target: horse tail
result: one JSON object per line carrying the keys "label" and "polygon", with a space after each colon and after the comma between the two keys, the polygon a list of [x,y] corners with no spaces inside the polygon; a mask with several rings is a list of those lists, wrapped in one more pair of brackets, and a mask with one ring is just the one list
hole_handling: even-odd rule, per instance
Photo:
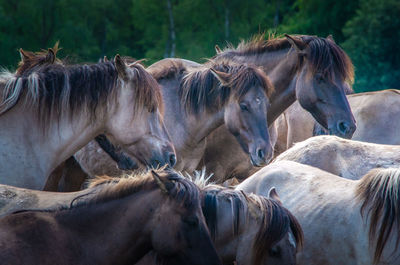
{"label": "horse tail", "polygon": [[377,168],[368,172],[359,182],[356,191],[356,197],[362,204],[360,211],[362,216],[366,213],[367,217],[370,216],[369,239],[370,245],[374,242],[376,242],[373,265],[378,263],[382,255],[383,250],[393,230],[396,235],[396,250],[398,246],[400,237],[400,169],[394,168]]}

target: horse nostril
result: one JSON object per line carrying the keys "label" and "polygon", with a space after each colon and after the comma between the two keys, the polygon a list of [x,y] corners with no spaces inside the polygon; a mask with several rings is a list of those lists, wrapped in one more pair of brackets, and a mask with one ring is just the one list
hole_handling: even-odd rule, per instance
{"label": "horse nostril", "polygon": [[338,127],[339,132],[345,135],[350,131],[350,128],[349,123],[348,123],[344,121],[341,121],[339,122],[337,127]]}
{"label": "horse nostril", "polygon": [[175,154],[170,154],[169,157],[169,165],[170,167],[174,167],[174,166],[176,163],[176,158]]}
{"label": "horse nostril", "polygon": [[258,149],[257,154],[258,158],[262,160],[263,160],[265,156],[265,152],[261,149]]}

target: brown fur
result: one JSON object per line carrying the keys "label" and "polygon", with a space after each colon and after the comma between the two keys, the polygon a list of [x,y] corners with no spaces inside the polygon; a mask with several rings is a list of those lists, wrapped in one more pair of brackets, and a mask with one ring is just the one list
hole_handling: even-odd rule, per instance
{"label": "brown fur", "polygon": [[[233,96],[238,99],[245,95],[253,86],[261,86],[264,90],[267,96],[270,97],[274,91],[274,88],[271,82],[265,73],[256,67],[245,65],[232,63],[227,60],[226,62],[220,62],[216,63],[212,61],[206,64],[204,68],[187,70],[180,87],[181,99],[187,111],[197,113],[209,109],[219,109],[227,102],[230,96]],[[218,70],[217,71],[229,74],[229,78],[225,84],[221,84],[214,75],[210,69]]]}
{"label": "brown fur", "polygon": [[207,185],[203,190],[203,212],[206,218],[207,225],[213,238],[215,238],[218,232],[217,227],[217,197],[230,198],[234,212],[235,218],[233,226],[234,234],[238,233],[242,213],[247,221],[248,215],[253,215],[257,218],[261,218],[261,224],[254,243],[253,250],[253,260],[252,264],[261,265],[270,248],[279,241],[289,232],[289,228],[291,229],[295,238],[297,246],[301,249],[303,242],[303,233],[300,225],[297,220],[289,211],[274,200],[252,194],[247,195],[245,193],[224,188],[214,185]]}
{"label": "brown fur", "polygon": [[[52,118],[59,119],[64,112],[69,113],[70,118],[85,108],[91,115],[92,119],[95,119],[95,114],[98,106],[104,106],[114,90],[119,84],[118,75],[113,62],[107,62],[90,65],[79,65],[65,66],[61,64],[55,64],[46,61],[46,55],[43,51],[38,53],[29,53],[28,59],[21,62],[16,75],[12,74],[7,71],[3,72],[0,79],[5,85],[0,92],[1,96],[0,109],[0,115],[6,112],[14,106],[23,98],[25,103],[37,107],[38,111],[38,118],[45,127]],[[144,68],[140,64],[135,64],[130,67],[135,73],[134,77],[135,87],[135,113],[140,113],[141,109],[146,108],[152,111],[158,109],[163,113],[163,103],[160,89],[158,84]],[[57,50],[57,46],[54,47],[55,53]]]}
{"label": "brown fur", "polygon": [[[344,51],[334,42],[328,38],[320,38],[316,36],[309,36],[297,35],[292,37],[301,39],[307,46],[306,51],[306,58],[312,67],[311,68],[310,76],[319,73],[330,80],[334,80],[332,74],[334,70],[340,75],[341,79],[351,83],[354,81],[354,68],[350,59]],[[260,34],[255,36],[248,41],[243,41],[235,48],[230,45],[222,51],[225,53],[226,58],[232,57],[238,54],[260,54],[269,51],[274,51],[291,48],[290,42],[285,38],[280,37],[273,34],[266,36],[266,34]]]}
{"label": "brown fur", "polygon": [[149,69],[150,74],[158,81],[162,79],[170,79],[178,77],[181,77],[186,69],[186,68],[182,63],[181,61],[172,59],[168,59],[170,60],[165,60],[159,61],[156,65],[155,63],[151,69]]}
{"label": "brown fur", "polygon": [[[99,192],[95,197],[84,204],[90,204],[112,200],[124,197],[136,192],[152,189],[158,184],[155,182],[151,172],[147,172],[142,175],[134,175],[118,178],[114,178],[106,176],[100,176],[89,181],[89,188],[101,185],[105,187]],[[199,195],[197,186],[176,172],[168,170],[161,169],[156,171],[168,191],[169,195],[179,200],[187,207],[194,207],[198,202]]]}

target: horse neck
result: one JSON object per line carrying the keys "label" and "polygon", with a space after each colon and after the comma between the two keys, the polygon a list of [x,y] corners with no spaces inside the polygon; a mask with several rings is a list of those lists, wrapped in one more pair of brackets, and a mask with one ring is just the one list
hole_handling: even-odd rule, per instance
{"label": "horse neck", "polygon": [[[270,98],[271,105],[268,110],[268,125],[272,124],[275,119],[296,100],[295,88],[297,77],[298,54],[292,49],[282,49],[284,50],[270,51],[254,54],[239,54],[229,55],[229,58],[234,61],[242,63],[248,63],[253,64],[263,69],[263,71],[267,74],[275,88],[275,91]],[[228,51],[225,56],[223,53],[216,58],[223,58],[230,53]]]}
{"label": "horse neck", "polygon": [[[58,123],[55,121],[51,122],[48,128],[44,128],[39,124],[36,113],[36,109],[29,107],[16,106],[0,116],[0,124],[7,124],[4,130],[0,129],[0,135],[4,142],[4,147],[3,152],[15,152],[24,163],[20,167],[22,171],[26,170],[25,174],[29,174],[33,176],[34,180],[30,184],[26,184],[26,187],[38,189],[42,189],[44,185],[45,179],[55,167],[72,155],[97,135],[101,133],[102,125],[102,121],[100,120],[90,123],[86,115],[76,115],[69,119],[68,115],[62,115]],[[11,169],[10,175],[19,174],[16,170]],[[9,160],[11,168],[13,162]],[[13,160],[12,156],[4,156],[8,157]],[[23,168],[25,164],[28,168]],[[15,183],[6,183],[12,185]]]}
{"label": "horse neck", "polygon": [[[214,241],[217,251],[222,259],[224,264],[229,264],[236,260],[236,256],[241,239],[245,231],[246,222],[246,211],[240,208],[239,213],[235,213],[235,207],[232,200],[225,197],[218,197],[217,206],[217,229],[216,237]],[[238,229],[235,234],[234,225],[237,217],[239,218]]]}
{"label": "horse neck", "polygon": [[187,112],[182,104],[179,91],[179,83],[177,82],[169,83],[171,82],[160,82],[163,89],[163,98],[166,110],[164,119],[166,127],[173,142],[178,159],[187,155],[197,157],[200,159],[202,156],[202,150],[197,153],[194,149],[199,148],[201,149],[206,148],[202,144],[207,136],[224,123],[224,108],[214,111],[205,111],[197,115]]}
{"label": "horse neck", "polygon": [[[154,191],[140,191],[122,198],[86,206],[79,206],[75,209],[63,211],[56,216],[58,223],[66,228],[69,232],[70,238],[76,242],[80,242],[80,251],[84,251],[90,259],[90,263],[95,264],[133,264],[140,260],[144,255],[152,249],[151,240],[151,230],[150,225],[154,212],[162,203],[163,196],[154,196]],[[99,244],[99,242],[108,242],[105,244]]]}

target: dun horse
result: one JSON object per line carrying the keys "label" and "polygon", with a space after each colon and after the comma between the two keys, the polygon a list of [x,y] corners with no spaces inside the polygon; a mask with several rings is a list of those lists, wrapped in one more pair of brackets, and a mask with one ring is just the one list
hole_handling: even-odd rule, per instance
{"label": "dun horse", "polygon": [[[178,159],[175,169],[191,172],[196,168],[204,152],[206,137],[216,128],[224,124],[229,128],[229,132],[234,135],[242,148],[250,157],[254,164],[262,165],[272,157],[272,150],[266,124],[267,107],[269,103],[268,98],[273,94],[273,88],[265,74],[257,68],[245,65],[234,64],[227,61],[218,63],[210,62],[203,66],[192,64],[185,60],[173,59],[165,59],[149,67],[148,71],[157,79],[163,90],[163,98],[166,108],[164,120],[170,136],[174,144]],[[91,175],[97,175],[103,173],[116,176],[122,173],[115,174],[115,166],[105,170],[108,165],[115,165],[109,157],[97,154],[99,148],[92,145],[86,148],[75,156],[85,170]],[[108,161],[100,165],[94,161]]]}
{"label": "dun horse", "polygon": [[400,167],[400,145],[385,145],[349,140],[333,136],[316,136],[296,144],[292,147],[277,157],[274,161],[288,160],[316,167],[336,175],[349,179],[358,180],[370,170],[374,168],[379,168]]}
{"label": "dun horse", "polygon": [[158,260],[163,264],[184,264],[213,265],[221,264],[209,235],[200,206],[199,189],[189,181],[174,173],[162,173],[160,177],[155,171],[142,177],[114,180],[106,179],[100,180],[103,184],[100,192],[90,199],[73,206],[55,210],[25,210],[6,216],[0,220],[0,258],[2,263],[11,265],[26,264],[133,264],[150,251],[155,251]]}
{"label": "dun horse", "polygon": [[[356,128],[354,119],[345,95],[353,79],[353,67],[349,58],[343,50],[335,43],[331,37],[321,38],[314,36],[292,36],[286,35],[286,38],[272,38],[265,40],[265,35],[260,35],[249,41],[241,43],[236,49],[229,47],[215,56],[214,61],[227,60],[239,63],[245,63],[257,65],[269,76],[275,88],[275,92],[270,98],[271,105],[268,110],[268,124],[271,125],[279,115],[297,99],[303,108],[307,111],[332,134],[347,138],[351,138]],[[257,170],[251,162],[239,148],[237,144],[227,132],[224,125],[207,138],[207,146],[204,158],[199,168],[206,166],[207,170],[214,173],[219,182],[231,177],[248,177],[250,172]]]}
{"label": "dun horse", "polygon": [[126,65],[119,55],[115,56],[115,61],[90,65],[81,65],[65,66],[54,62],[55,58],[55,50],[49,50],[47,54],[33,56],[21,50],[22,63],[16,74],[4,70],[0,75],[0,126],[0,165],[0,182],[16,186],[42,189],[48,176],[52,170],[99,134],[106,133],[114,144],[121,147],[134,157],[143,155],[143,151],[140,147],[145,142],[152,151],[145,152],[145,159],[151,164],[164,164],[174,152],[161,118],[162,106],[161,92],[155,80],[139,64]]}
{"label": "dun horse", "polygon": [[400,215],[398,211],[400,204],[398,195],[400,188],[400,169],[374,169],[357,181],[342,178],[316,168],[289,161],[280,161],[265,167],[239,185],[236,189],[265,196],[272,187],[276,187],[284,204],[298,219],[304,232],[305,244],[302,251],[297,256],[298,265],[327,265],[382,264],[400,264],[400,252],[398,246],[400,234]]}
{"label": "dun horse", "polygon": [[[201,188],[202,208],[205,217],[218,253],[221,257],[224,264],[232,264],[234,260],[238,265],[271,264],[272,260],[281,265],[295,264],[295,255],[302,243],[302,231],[295,218],[287,210],[274,200],[259,196],[251,195],[214,185],[207,185],[203,174],[192,179]],[[95,184],[89,188],[78,192],[60,193],[29,190],[0,184],[0,218],[13,212],[25,209],[56,209],[60,207],[68,207],[90,200],[103,190],[104,181],[99,182],[95,179]],[[156,255],[153,253],[143,258],[138,264],[155,264]],[[118,179],[112,182],[118,183]]]}
{"label": "dun horse", "polygon": [[[386,90],[353,94],[347,96],[351,108],[357,123],[357,129],[351,139],[361,141],[382,144],[387,144],[400,145],[400,139],[399,135],[400,127],[400,122],[393,122],[400,114],[400,90]],[[291,147],[294,143],[302,141],[314,135],[328,134],[308,113],[301,109],[300,105],[296,102],[284,112],[283,116],[279,117],[279,121],[277,126],[277,130],[279,134],[279,138],[276,148],[282,152]]]}
{"label": "dun horse", "polygon": [[[248,195],[240,191],[236,191],[219,186],[213,185],[206,185],[203,178],[196,178],[195,183],[202,187],[203,198],[202,207],[206,220],[209,229],[218,253],[222,259],[223,264],[229,264],[246,265],[277,264],[287,265],[296,264],[296,251],[301,247],[303,235],[300,227],[296,219],[276,200],[252,194]],[[155,255],[151,254],[144,257],[137,265],[149,265],[156,264],[155,259]]]}

